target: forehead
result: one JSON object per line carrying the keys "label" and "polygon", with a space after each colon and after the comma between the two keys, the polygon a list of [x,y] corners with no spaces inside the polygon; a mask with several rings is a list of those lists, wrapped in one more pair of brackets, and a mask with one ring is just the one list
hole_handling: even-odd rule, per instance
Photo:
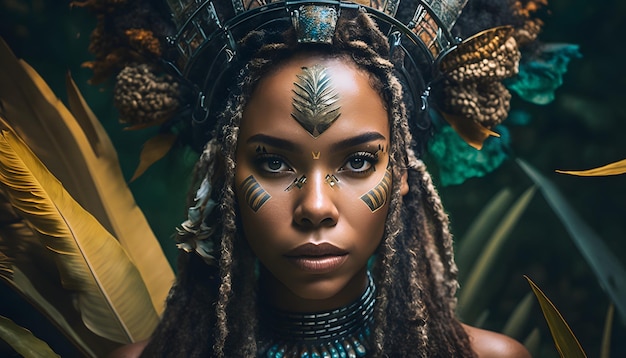
{"label": "forehead", "polygon": [[303,68],[323,68],[329,78],[330,85],[338,97],[339,117],[319,138],[325,137],[329,133],[345,131],[349,132],[360,131],[378,131],[388,138],[389,127],[387,110],[379,93],[372,87],[370,75],[356,66],[349,58],[331,58],[319,56],[297,56],[282,64],[274,71],[262,78],[257,85],[244,110],[241,126],[242,135],[248,132],[285,132],[287,136],[305,134],[310,135],[292,116],[296,84],[303,72]]}

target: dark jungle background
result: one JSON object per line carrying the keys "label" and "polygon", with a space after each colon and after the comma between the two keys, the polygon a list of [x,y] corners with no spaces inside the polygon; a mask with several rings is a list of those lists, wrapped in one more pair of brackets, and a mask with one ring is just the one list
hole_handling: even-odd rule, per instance
{"label": "dark jungle background", "polygon": [[[549,11],[544,14],[546,24],[541,38],[547,42],[579,43],[583,58],[572,60],[563,86],[557,91],[555,101],[545,106],[531,105],[514,98],[513,106],[531,113],[531,122],[525,126],[510,126],[513,155],[526,160],[555,183],[581,218],[598,234],[624,266],[626,261],[626,175],[584,178],[557,174],[554,169],[588,169],[626,158],[626,47],[622,39],[626,22],[626,1],[550,0]],[[488,328],[499,330],[513,308],[530,289],[522,275],[527,275],[537,283],[558,307],[590,357],[599,355],[606,312],[610,302],[587,263],[556,216],[541,195],[537,194],[514,231],[513,244],[505,249],[506,259],[500,264],[498,277],[494,277],[495,298],[490,300],[490,317],[484,325]],[[0,34],[19,58],[23,58],[37,70],[61,99],[65,99],[65,72],[70,71],[95,113],[109,130],[119,150],[125,176],[130,178],[136,165],[141,142],[136,140],[136,134],[123,131],[112,106],[110,86],[89,86],[90,71],[80,65],[92,58],[87,49],[90,32],[95,23],[94,18],[82,9],[70,9],[66,1],[50,0],[21,1],[17,0],[0,0]],[[461,185],[439,188],[451,218],[453,231],[458,238],[466,231],[480,209],[501,189],[507,187],[519,192],[530,186],[532,181],[510,160],[499,169],[485,177],[472,179]],[[62,356],[71,357],[77,354],[61,335],[6,287],[0,284],[0,314],[31,330]],[[168,238],[175,225],[182,220],[182,201],[175,203],[149,202],[160,195],[146,195],[139,181],[130,185],[171,260],[177,253]],[[529,324],[539,328],[543,342],[540,357],[558,357],[539,308],[535,305]],[[626,324],[616,315],[612,332],[611,357],[626,357]],[[151,205],[167,205],[172,208],[168,217],[160,217],[165,210],[153,214],[148,209]],[[0,343],[0,356],[12,354]],[[145,176],[157,175],[161,163]]]}

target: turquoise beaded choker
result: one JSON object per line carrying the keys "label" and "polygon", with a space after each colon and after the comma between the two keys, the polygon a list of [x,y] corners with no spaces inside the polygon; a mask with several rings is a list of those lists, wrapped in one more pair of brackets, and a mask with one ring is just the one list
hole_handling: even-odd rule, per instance
{"label": "turquoise beaded choker", "polygon": [[300,313],[287,312],[268,307],[262,309],[262,319],[263,325],[267,330],[269,339],[261,341],[259,357],[276,358],[290,357],[307,358],[364,357],[367,353],[368,346],[367,341],[370,334],[370,326],[373,320],[373,311],[375,300],[375,287],[372,277],[368,274],[368,286],[359,299],[348,305],[328,312]]}

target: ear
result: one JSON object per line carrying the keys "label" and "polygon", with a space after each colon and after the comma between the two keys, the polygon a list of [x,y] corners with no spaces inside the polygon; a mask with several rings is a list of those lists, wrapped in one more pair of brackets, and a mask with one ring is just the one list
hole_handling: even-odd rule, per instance
{"label": "ear", "polygon": [[409,189],[408,178],[408,172],[405,168],[402,172],[400,184],[400,193],[403,197],[404,196],[408,193]]}

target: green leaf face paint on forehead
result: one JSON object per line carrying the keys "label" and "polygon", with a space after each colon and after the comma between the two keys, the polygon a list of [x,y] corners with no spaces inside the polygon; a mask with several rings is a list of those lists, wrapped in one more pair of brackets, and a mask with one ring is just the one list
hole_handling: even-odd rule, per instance
{"label": "green leaf face paint on forehead", "polygon": [[320,65],[315,65],[311,67],[303,67],[301,72],[297,77],[294,90],[292,117],[315,138],[329,128],[340,115],[340,107],[338,104],[339,96],[332,84],[326,68]]}

